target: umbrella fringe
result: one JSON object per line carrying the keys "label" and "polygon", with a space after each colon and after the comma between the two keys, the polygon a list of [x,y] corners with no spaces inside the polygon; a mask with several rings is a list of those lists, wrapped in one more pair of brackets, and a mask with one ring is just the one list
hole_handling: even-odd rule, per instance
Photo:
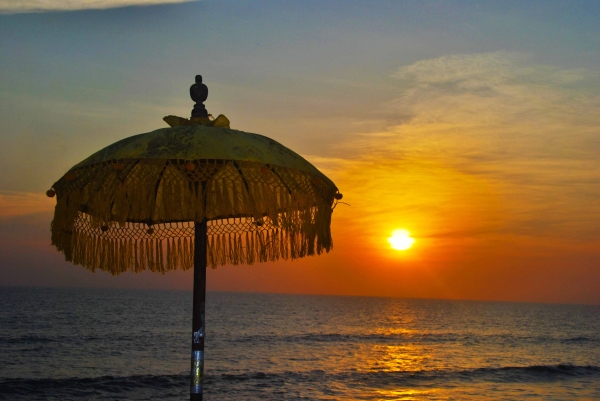
{"label": "umbrella fringe", "polygon": [[[98,270],[107,271],[114,275],[126,272],[140,272],[146,270],[163,273],[179,268],[185,271],[193,267],[193,238],[141,239],[116,239],[97,236],[86,236],[84,232],[76,232],[72,235],[71,244],[70,261],[77,265],[81,265],[92,271]],[[305,234],[280,230],[272,230],[249,233],[238,233],[216,234],[208,236],[207,259],[209,265],[214,268],[220,265],[233,265],[261,263],[281,259],[295,259],[331,250],[322,246],[319,248],[318,243]]]}
{"label": "umbrella fringe", "polygon": [[333,197],[337,189],[309,174],[275,166],[265,169],[263,164],[251,162],[196,164],[192,171],[179,161],[152,161],[139,160],[122,162],[117,170],[110,161],[74,170],[69,179],[63,178],[54,185],[57,195],[54,220],[51,225],[53,245],[65,255],[65,259],[89,269],[107,271],[113,274],[149,270],[163,273],[178,268],[185,270],[192,268],[194,260],[193,221],[209,220],[207,258],[209,266],[249,264],[286,259],[295,259],[330,251],[333,245],[330,231]]}

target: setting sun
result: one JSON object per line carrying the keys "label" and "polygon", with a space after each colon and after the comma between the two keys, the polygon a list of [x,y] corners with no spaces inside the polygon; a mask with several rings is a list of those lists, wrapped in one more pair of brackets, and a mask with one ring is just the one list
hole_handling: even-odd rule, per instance
{"label": "setting sun", "polygon": [[388,241],[391,245],[393,249],[400,250],[406,250],[410,248],[414,244],[415,240],[414,238],[410,237],[410,233],[406,230],[402,229],[392,231],[392,236],[388,238]]}

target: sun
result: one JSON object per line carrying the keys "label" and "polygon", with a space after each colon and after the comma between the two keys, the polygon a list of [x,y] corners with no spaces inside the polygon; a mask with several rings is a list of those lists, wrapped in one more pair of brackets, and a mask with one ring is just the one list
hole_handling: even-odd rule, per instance
{"label": "sun", "polygon": [[387,239],[393,249],[400,250],[402,251],[411,248],[415,241],[415,239],[411,237],[409,231],[402,229],[392,231],[392,236]]}

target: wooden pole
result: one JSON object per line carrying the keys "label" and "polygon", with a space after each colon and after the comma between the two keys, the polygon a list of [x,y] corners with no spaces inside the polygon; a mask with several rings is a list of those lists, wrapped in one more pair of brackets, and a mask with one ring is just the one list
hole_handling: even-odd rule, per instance
{"label": "wooden pole", "polygon": [[193,315],[192,332],[191,384],[190,395],[190,401],[202,401],[203,397],[204,354],[205,324],[206,277],[207,257],[207,221],[195,222],[194,253]]}

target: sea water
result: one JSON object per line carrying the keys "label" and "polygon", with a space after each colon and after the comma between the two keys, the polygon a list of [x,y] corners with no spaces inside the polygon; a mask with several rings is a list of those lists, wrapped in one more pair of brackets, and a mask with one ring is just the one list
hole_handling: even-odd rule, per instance
{"label": "sea water", "polygon": [[[208,292],[207,297],[205,369],[205,400],[600,400],[600,306],[321,296]],[[0,292],[0,400],[189,400],[192,292],[101,289],[66,289],[1,287]]]}

